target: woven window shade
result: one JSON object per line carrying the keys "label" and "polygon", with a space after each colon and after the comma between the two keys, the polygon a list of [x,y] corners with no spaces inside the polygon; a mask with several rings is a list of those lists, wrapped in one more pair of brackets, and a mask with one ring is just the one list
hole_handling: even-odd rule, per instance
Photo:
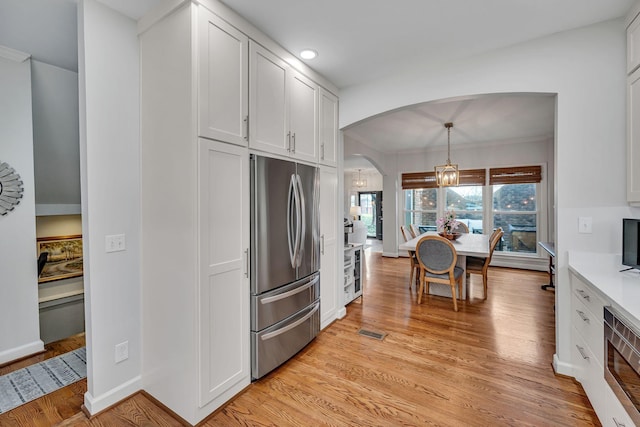
{"label": "woven window shade", "polygon": [[486,169],[472,169],[468,170],[459,170],[459,185],[463,185],[468,186],[473,185],[484,186],[486,183]]}
{"label": "woven window shade", "polygon": [[435,172],[404,173],[402,175],[402,190],[412,189],[437,188]]}
{"label": "woven window shade", "polygon": [[526,166],[522,167],[500,168],[490,168],[490,185],[509,184],[532,183],[537,183],[541,182],[542,176],[542,170],[541,166]]}

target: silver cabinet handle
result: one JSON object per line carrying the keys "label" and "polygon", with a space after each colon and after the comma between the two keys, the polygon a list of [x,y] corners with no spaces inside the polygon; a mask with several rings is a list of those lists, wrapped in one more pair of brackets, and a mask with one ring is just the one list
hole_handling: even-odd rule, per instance
{"label": "silver cabinet handle", "polygon": [[292,153],[295,153],[296,145],[296,139],[295,133],[292,133],[291,136],[292,141],[291,150]]}
{"label": "silver cabinet handle", "polygon": [[323,144],[322,142],[320,149],[321,147],[321,159],[324,160],[325,158],[324,142]]}
{"label": "silver cabinet handle", "polygon": [[290,130],[287,134],[287,151],[290,152],[291,152],[291,134]]}
{"label": "silver cabinet handle", "polygon": [[324,235],[325,234],[321,235],[321,254],[324,255]]}
{"label": "silver cabinet handle", "polygon": [[625,424],[623,423],[618,422],[615,417],[612,417],[613,420],[616,426],[617,427],[625,427]]}
{"label": "silver cabinet handle", "polygon": [[248,141],[249,137],[249,117],[247,116],[245,116],[243,122],[244,120],[244,125],[245,125],[243,130],[244,132],[243,138]]}
{"label": "silver cabinet handle", "polygon": [[578,289],[577,292],[581,296],[588,301],[590,301],[590,296],[587,294],[586,294],[584,290],[580,289]]}
{"label": "silver cabinet handle", "polygon": [[576,310],[576,311],[583,321],[588,322],[590,322],[590,319],[584,314],[585,313],[579,310]]}
{"label": "silver cabinet handle", "polygon": [[588,360],[589,358],[589,356],[585,355],[584,350],[584,348],[577,345],[576,346],[580,354],[583,358]]}
{"label": "silver cabinet handle", "polygon": [[245,258],[245,277],[248,278],[249,276],[249,250],[248,248],[244,250]]}

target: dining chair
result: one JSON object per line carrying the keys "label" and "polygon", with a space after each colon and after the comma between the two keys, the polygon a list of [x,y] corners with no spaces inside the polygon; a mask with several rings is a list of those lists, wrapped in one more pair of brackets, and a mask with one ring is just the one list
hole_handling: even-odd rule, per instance
{"label": "dining chair", "polygon": [[482,274],[484,295],[483,300],[487,300],[488,282],[488,268],[491,261],[494,250],[504,233],[501,227],[499,227],[491,234],[489,242],[490,246],[489,251],[489,257],[483,258],[468,256],[466,260],[466,275],[470,277],[470,274]]}
{"label": "dining chair", "polygon": [[[418,304],[420,304],[425,285],[429,283],[438,283],[447,284],[451,286],[454,311],[458,311],[457,299],[461,293],[464,270],[460,267],[456,266],[457,258],[457,253],[452,243],[448,240],[439,236],[433,235],[429,235],[420,239],[416,246],[416,253],[420,268],[420,287],[418,291]],[[456,284],[458,288],[458,292],[456,294]]]}
{"label": "dining chair", "polygon": [[417,225],[413,224],[410,224],[410,232],[413,237],[414,238],[418,237],[421,233]]}
{"label": "dining chair", "polygon": [[469,233],[469,229],[466,223],[460,222],[458,222],[458,225],[456,229],[455,228],[455,232],[468,234]]}
{"label": "dining chair", "polygon": [[[420,268],[416,258],[415,251],[408,251],[409,256],[411,264],[411,271],[410,278],[409,289],[411,289],[413,281],[414,281],[414,276],[417,280]],[[406,242],[412,239],[412,237],[410,237],[410,233],[406,226],[400,226],[401,233],[404,240]]]}

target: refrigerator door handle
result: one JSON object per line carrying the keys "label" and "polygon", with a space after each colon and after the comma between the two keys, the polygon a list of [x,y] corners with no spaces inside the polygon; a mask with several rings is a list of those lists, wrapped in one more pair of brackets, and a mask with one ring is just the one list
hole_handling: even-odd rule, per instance
{"label": "refrigerator door handle", "polygon": [[299,193],[300,207],[301,230],[298,248],[298,258],[296,264],[299,267],[302,263],[302,248],[304,248],[306,231],[306,206],[304,190],[300,176],[296,174],[296,181]]}
{"label": "refrigerator door handle", "polygon": [[293,213],[292,209],[295,204],[295,194],[296,192],[294,175],[292,174],[290,179],[287,206],[287,228],[288,246],[290,258],[290,262],[293,269],[297,266],[295,265],[296,249],[296,244],[297,237],[292,237],[293,232],[292,213]]}
{"label": "refrigerator door handle", "polygon": [[319,276],[316,277],[304,285],[294,289],[281,294],[276,295],[271,297],[263,298],[260,300],[260,304],[267,304],[287,298],[299,293],[305,291],[315,285],[319,280]]}

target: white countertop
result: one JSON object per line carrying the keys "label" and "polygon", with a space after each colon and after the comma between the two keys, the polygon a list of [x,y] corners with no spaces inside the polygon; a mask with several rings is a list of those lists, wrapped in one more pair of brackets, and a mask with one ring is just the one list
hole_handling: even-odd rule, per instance
{"label": "white countertop", "polygon": [[619,271],[625,268],[621,263],[621,254],[616,254],[570,251],[568,259],[569,270],[598,289],[628,315],[632,317],[631,321],[640,322],[640,274],[639,270]]}
{"label": "white countertop", "polygon": [[[464,255],[482,257],[489,257],[489,235],[481,234],[463,233],[458,239],[452,242],[458,255]],[[423,237],[429,235],[437,235],[437,233],[429,231],[415,238],[399,245],[399,250],[409,250],[414,251],[419,240]]]}

